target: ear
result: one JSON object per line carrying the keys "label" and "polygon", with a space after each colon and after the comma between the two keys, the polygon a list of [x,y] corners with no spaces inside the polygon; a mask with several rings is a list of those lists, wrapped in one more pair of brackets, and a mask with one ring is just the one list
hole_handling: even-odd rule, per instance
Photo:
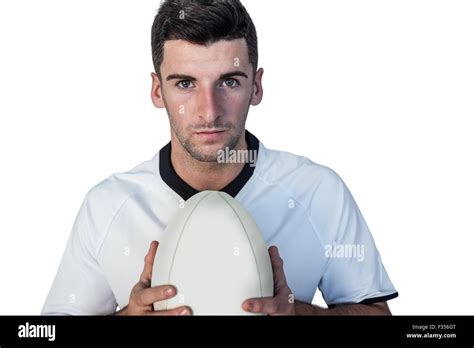
{"label": "ear", "polygon": [[157,74],[153,72],[151,74],[152,79],[151,98],[154,106],[158,108],[164,108],[165,106],[164,100],[162,94],[161,82]]}
{"label": "ear", "polygon": [[252,98],[250,104],[254,106],[259,105],[263,97],[262,77],[264,72],[263,68],[261,68],[256,72],[255,76],[254,87]]}

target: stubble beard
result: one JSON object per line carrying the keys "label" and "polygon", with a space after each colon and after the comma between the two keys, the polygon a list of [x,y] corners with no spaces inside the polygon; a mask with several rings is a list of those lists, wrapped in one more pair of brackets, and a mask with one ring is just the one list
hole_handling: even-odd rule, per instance
{"label": "stubble beard", "polygon": [[[166,107],[171,127],[181,145],[190,156],[194,159],[201,162],[217,162],[219,151],[228,148],[228,150],[234,150],[238,143],[242,134],[245,130],[245,125],[250,106],[249,102],[243,122],[235,127],[229,123],[214,122],[209,124],[188,127],[190,136],[186,136],[177,125],[174,121],[174,117],[170,113],[167,106]],[[192,138],[196,131],[204,131],[207,129],[226,129],[226,132],[230,132],[231,136],[222,147],[216,150],[211,153],[207,153],[202,150],[203,145],[200,147],[193,142]]]}

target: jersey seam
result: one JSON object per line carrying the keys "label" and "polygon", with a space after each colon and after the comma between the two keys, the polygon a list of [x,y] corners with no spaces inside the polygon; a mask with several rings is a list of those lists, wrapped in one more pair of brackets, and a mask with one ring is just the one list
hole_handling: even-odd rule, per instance
{"label": "jersey seam", "polygon": [[[111,227],[115,219],[121,211],[122,209],[125,205],[128,200],[132,197],[137,196],[148,193],[149,192],[153,190],[153,187],[149,187],[153,184],[149,184],[149,186],[145,190],[138,192],[131,193],[126,196],[123,201],[117,209],[116,209],[107,225],[107,230],[105,234],[100,243],[99,249],[98,249],[96,258],[98,262],[105,242],[110,232]],[[153,178],[156,179],[156,177]]]}
{"label": "jersey seam", "polygon": [[[276,186],[284,192],[290,197],[295,200],[298,204],[304,208],[304,214],[306,215],[311,226],[311,229],[315,237],[322,248],[324,249],[324,244],[323,244],[321,239],[318,234],[314,225],[310,214],[308,214],[308,207],[302,203],[280,184],[278,183],[274,183],[270,182],[263,177],[260,173],[261,172],[257,172],[253,173],[258,175],[256,176],[267,185],[274,186]],[[325,268],[327,267],[328,261],[326,261],[326,265]]]}

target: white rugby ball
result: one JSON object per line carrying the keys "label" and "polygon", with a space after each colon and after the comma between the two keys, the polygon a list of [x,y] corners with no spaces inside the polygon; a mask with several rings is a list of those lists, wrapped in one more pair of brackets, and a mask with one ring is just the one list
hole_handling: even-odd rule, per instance
{"label": "white rugby ball", "polygon": [[171,284],[177,287],[177,295],[169,300],[154,303],[154,310],[172,309],[184,305],[190,306],[194,315],[253,315],[241,308],[243,301],[250,298],[273,296],[273,274],[269,254],[261,233],[253,218],[236,200],[226,193],[217,191],[202,191],[189,199],[168,224],[160,241],[152,272],[152,286]]}

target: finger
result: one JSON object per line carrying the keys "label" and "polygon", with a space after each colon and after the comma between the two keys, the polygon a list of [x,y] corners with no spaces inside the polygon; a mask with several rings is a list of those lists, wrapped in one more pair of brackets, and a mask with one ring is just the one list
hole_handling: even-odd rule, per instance
{"label": "finger", "polygon": [[159,316],[166,316],[185,315],[192,315],[193,313],[191,308],[187,306],[182,306],[170,310],[158,311],[151,312],[150,315]]}
{"label": "finger", "polygon": [[155,258],[159,243],[157,241],[153,241],[150,243],[150,247],[148,252],[144,260],[144,268],[142,273],[140,277],[140,281],[147,285],[149,287],[151,284],[152,273],[154,260]]}
{"label": "finger", "polygon": [[246,300],[242,305],[242,308],[246,311],[254,313],[260,313],[273,314],[278,313],[280,306],[278,300],[273,297],[264,297],[262,298],[254,298]]}
{"label": "finger", "polygon": [[146,288],[136,293],[136,297],[135,300],[137,305],[142,306],[150,306],[154,303],[160,301],[166,300],[175,296],[176,294],[176,288],[171,285],[162,285],[157,287]]}
{"label": "finger", "polygon": [[274,282],[275,291],[287,286],[286,277],[284,273],[283,264],[283,259],[280,257],[277,246],[272,246],[269,248],[269,252],[272,266],[274,281]]}

